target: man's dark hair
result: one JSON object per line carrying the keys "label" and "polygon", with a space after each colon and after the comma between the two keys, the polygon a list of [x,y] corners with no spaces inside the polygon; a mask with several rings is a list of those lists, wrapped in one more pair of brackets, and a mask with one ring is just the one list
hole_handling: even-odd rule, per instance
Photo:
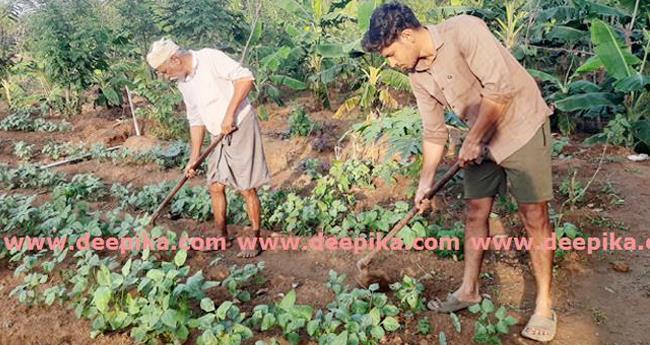
{"label": "man's dark hair", "polygon": [[411,9],[407,6],[399,3],[394,2],[382,5],[375,10],[372,15],[370,21],[369,29],[364,35],[362,42],[363,49],[368,52],[379,52],[396,41],[401,32],[406,29],[417,29],[422,26]]}

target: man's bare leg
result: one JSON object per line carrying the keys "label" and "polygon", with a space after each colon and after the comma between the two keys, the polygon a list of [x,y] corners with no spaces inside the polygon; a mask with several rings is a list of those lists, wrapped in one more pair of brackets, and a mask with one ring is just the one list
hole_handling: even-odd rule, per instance
{"label": "man's bare leg", "polygon": [[224,237],[226,240],[226,248],[230,247],[232,244],[232,239],[228,237],[227,226],[227,200],[225,192],[225,185],[218,183],[212,183],[209,188],[209,190],[211,197],[213,213],[217,237]]}
{"label": "man's bare leg", "polygon": [[[546,240],[551,237],[552,229],[548,213],[548,204],[545,202],[539,203],[519,204],[519,214],[526,229],[528,236],[532,240],[530,252],[530,256],[537,287],[536,306],[534,314],[540,315],[548,318],[552,318],[552,300],[551,291],[554,250],[550,248],[542,248]],[[538,330],[534,329],[530,331],[535,334],[546,334],[546,330]]]}
{"label": "man's bare leg", "polygon": [[466,220],[465,235],[464,258],[464,270],[463,279],[461,285],[453,294],[459,301],[478,302],[482,299],[479,292],[479,278],[483,257],[483,249],[476,246],[471,245],[472,239],[487,238],[489,230],[488,219],[493,203],[493,197],[487,198],[473,199],[466,201]]}
{"label": "man's bare leg", "polygon": [[[261,207],[259,199],[257,194],[256,189],[242,190],[242,194],[245,200],[247,208],[247,212],[250,220],[253,232],[253,237],[260,238],[261,234]],[[251,258],[259,255],[262,251],[258,241],[256,241],[256,247],[253,249],[247,249],[245,248],[236,256],[246,258]]]}

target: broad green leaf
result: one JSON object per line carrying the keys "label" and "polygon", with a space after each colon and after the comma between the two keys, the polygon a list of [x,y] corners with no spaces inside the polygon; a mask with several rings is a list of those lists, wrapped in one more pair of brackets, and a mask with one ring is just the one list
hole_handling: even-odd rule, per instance
{"label": "broad green leaf", "polygon": [[102,89],[102,92],[106,99],[109,105],[119,105],[120,103],[120,98],[118,94],[114,89],[109,87],[110,88],[106,88]]}
{"label": "broad green leaf", "polygon": [[317,320],[312,320],[307,323],[307,331],[308,335],[313,336],[315,335],[319,327],[319,321]]}
{"label": "broad green leaf", "polygon": [[294,306],[296,299],[296,294],[295,290],[291,290],[281,301],[278,305],[278,307],[282,309],[287,311],[291,309],[290,308]]}
{"label": "broad green leaf", "polygon": [[390,332],[395,331],[400,328],[400,325],[398,321],[393,317],[389,316],[390,317],[386,317],[383,321],[382,324],[385,329]]}
{"label": "broad green leaf", "polygon": [[471,305],[469,308],[468,306],[468,311],[475,314],[481,311],[481,305],[477,303],[478,304]]}
{"label": "broad green leaf", "polygon": [[154,281],[158,282],[162,281],[165,275],[166,274],[162,271],[158,269],[152,269],[147,272],[146,277]]}
{"label": "broad green leaf", "polygon": [[200,306],[203,311],[207,312],[211,312],[215,310],[215,305],[212,299],[205,297],[200,302]]}
{"label": "broad green leaf", "polygon": [[511,316],[507,316],[504,320],[505,324],[509,326],[515,325],[518,322],[517,319]]}
{"label": "broad green leaf", "polygon": [[498,308],[495,314],[495,317],[500,320],[505,318],[507,314],[506,308],[502,306]]}
{"label": "broad green leaf", "polygon": [[494,304],[493,303],[490,299],[485,298],[481,303],[481,309],[483,312],[490,313],[494,312],[495,308]]}
{"label": "broad green leaf", "polygon": [[109,287],[105,286],[101,286],[93,293],[93,302],[96,308],[102,313],[106,313],[108,310],[108,305],[111,299],[112,295],[112,291]]}
{"label": "broad green leaf", "polygon": [[348,333],[346,330],[338,335],[332,340],[331,345],[347,345],[348,337]]}
{"label": "broad green leaf", "polygon": [[297,91],[304,90],[307,88],[307,84],[304,83],[304,82],[288,76],[282,75],[271,75],[270,78],[272,82],[278,85],[283,85]]}
{"label": "broad green leaf", "polygon": [[176,315],[176,310],[172,309],[168,309],[162,314],[161,319],[161,321],[167,326],[171,328],[175,328],[177,324]]}
{"label": "broad green leaf", "polygon": [[399,308],[391,304],[387,305],[385,305],[382,309],[385,315],[390,316],[394,316],[398,314],[399,314]]}
{"label": "broad green leaf", "polygon": [[593,72],[598,70],[603,67],[603,64],[601,60],[598,56],[592,56],[579,67],[575,70],[577,74]]}
{"label": "broad green leaf", "polygon": [[370,333],[373,338],[380,340],[385,336],[385,332],[383,328],[380,326],[374,325],[376,326],[372,326]]}
{"label": "broad green leaf", "polygon": [[123,266],[121,270],[122,274],[122,275],[127,276],[131,273],[130,272],[132,264],[132,260],[130,257],[125,264]]}
{"label": "broad green leaf", "polygon": [[614,105],[609,98],[611,95],[605,92],[590,92],[592,93],[579,94],[567,97],[560,100],[555,103],[556,106],[559,110],[567,112],[582,110],[586,110],[596,106],[612,106]]}
{"label": "broad green leaf", "polygon": [[553,28],[548,34],[548,38],[552,39],[556,39],[568,43],[573,43],[579,41],[587,36],[587,32],[570,27],[568,26],[558,25],[553,27]]}
{"label": "broad green leaf", "polygon": [[372,325],[375,326],[379,325],[379,324],[381,321],[381,314],[378,308],[373,308],[370,312],[369,314],[372,319]]}
{"label": "broad green leaf", "polygon": [[175,256],[174,261],[174,262],[178,268],[179,267],[183,266],[187,258],[187,252],[184,250],[179,250]]}
{"label": "broad green leaf", "polygon": [[261,327],[261,331],[265,331],[270,329],[275,325],[276,321],[276,319],[274,315],[270,313],[266,313],[268,314],[265,314],[262,320]]}
{"label": "broad green leaf", "polygon": [[445,345],[449,344],[447,342],[446,334],[442,331],[441,331],[438,338],[439,340],[439,345]]}
{"label": "broad green leaf", "polygon": [[631,92],[638,91],[644,89],[646,85],[650,84],[650,76],[641,74],[637,72],[628,77],[623,78],[616,82],[614,86],[617,91],[626,92],[626,93]]}
{"label": "broad green leaf", "polygon": [[391,69],[384,69],[381,73],[381,79],[383,83],[397,90],[404,91],[410,91],[411,89],[409,78],[408,76],[398,71]]}
{"label": "broad green leaf", "polygon": [[555,84],[558,88],[562,88],[562,83],[559,78],[551,74],[541,71],[533,69],[527,69],[527,70],[531,76],[544,82],[551,82]]}
{"label": "broad green leaf", "polygon": [[461,332],[461,324],[460,319],[454,312],[450,313],[450,317],[452,321],[452,323],[456,332],[460,334]]}
{"label": "broad green leaf", "polygon": [[359,30],[364,34],[369,29],[370,19],[373,12],[376,6],[374,0],[360,0],[358,8],[357,18]]}
{"label": "broad green leaf", "polygon": [[339,44],[321,44],[316,47],[318,53],[324,57],[332,58],[343,57],[346,55],[343,46]]}
{"label": "broad green leaf", "polygon": [[634,136],[638,139],[643,142],[647,145],[650,146],[650,119],[646,119],[637,121],[633,124],[633,128]]}
{"label": "broad green leaf", "polygon": [[497,332],[501,333],[502,334],[508,334],[508,327],[504,320],[498,321],[495,327]]}
{"label": "broad green leaf", "polygon": [[606,23],[600,20],[596,19],[592,21],[591,31],[592,40],[595,45],[594,49],[608,72],[611,75],[618,80],[631,76],[634,71],[631,66],[641,61],[635,57],[630,61],[629,56],[633,56],[627,47],[621,42],[612,28]]}
{"label": "broad green leaf", "polygon": [[219,307],[215,313],[216,315],[219,320],[224,320],[228,311],[233,305],[234,304],[230,301],[224,301]]}
{"label": "broad green leaf", "polygon": [[102,265],[97,273],[97,283],[101,286],[106,286],[110,287],[111,285],[111,273],[108,268],[104,265]]}

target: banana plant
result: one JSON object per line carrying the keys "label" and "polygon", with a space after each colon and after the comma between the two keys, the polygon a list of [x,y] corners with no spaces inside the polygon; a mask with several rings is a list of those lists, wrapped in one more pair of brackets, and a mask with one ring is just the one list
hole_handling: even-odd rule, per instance
{"label": "banana plant", "polygon": [[519,1],[509,1],[505,3],[505,14],[506,16],[505,21],[500,18],[496,19],[498,25],[499,31],[496,32],[498,36],[509,50],[515,47],[521,33],[521,31],[524,27],[524,19],[528,16],[528,12],[521,9],[522,5]]}
{"label": "banana plant", "polygon": [[331,35],[330,31],[343,23],[355,19],[347,13],[351,12],[350,8],[356,4],[356,0],[278,0],[278,6],[287,13],[287,19],[283,24],[287,33],[291,36],[296,46],[301,47],[308,75],[306,81],[309,88],[324,108],[330,108],[330,102],[327,85],[335,79],[329,76],[339,71],[335,64],[318,53],[318,46],[326,41]]}
{"label": "banana plant", "polygon": [[[650,145],[650,113],[648,109],[650,85],[650,76],[644,73],[650,47],[650,35],[646,29],[644,33],[646,43],[642,60],[632,53],[630,47],[621,41],[612,27],[600,20],[593,20],[591,30],[591,36],[596,55],[590,59],[577,70],[578,73],[585,73],[605,69],[608,76],[613,79],[614,92],[624,93],[625,116],[618,116],[617,124],[628,129],[627,137],[633,136],[647,145]],[[607,132],[593,138],[596,142],[608,139]],[[631,140],[626,140],[629,145]],[[638,65],[638,69],[634,68]]]}
{"label": "banana plant", "polygon": [[364,110],[370,110],[375,113],[379,113],[382,109],[394,109],[399,106],[399,102],[391,95],[390,90],[409,91],[410,87],[408,77],[400,72],[392,69],[385,68],[387,62],[383,62],[380,66],[376,67],[370,64],[362,67],[361,70],[364,76],[364,81],[357,90],[354,95],[345,100],[335,113],[335,118],[340,118],[357,108]]}
{"label": "banana plant", "polygon": [[305,82],[281,73],[280,69],[284,64],[297,54],[297,48],[292,48],[288,46],[284,46],[261,59],[256,71],[256,94],[255,98],[258,102],[262,102],[267,99],[271,99],[280,106],[284,104],[281,98],[281,92],[278,86],[284,86],[296,91],[306,90],[307,86]]}

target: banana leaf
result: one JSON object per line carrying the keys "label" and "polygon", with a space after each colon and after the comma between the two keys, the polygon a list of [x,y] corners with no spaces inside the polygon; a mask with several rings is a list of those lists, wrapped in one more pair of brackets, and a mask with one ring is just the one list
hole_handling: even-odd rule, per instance
{"label": "banana leaf", "polygon": [[570,43],[574,43],[578,42],[587,37],[587,32],[580,30],[567,26],[558,25],[558,26],[553,27],[553,29],[548,33],[547,37],[551,39],[555,39],[563,42]]}
{"label": "banana leaf", "polygon": [[611,27],[601,20],[594,20],[592,23],[591,32],[592,40],[595,46],[595,51],[598,57],[609,74],[617,80],[632,76],[634,73],[632,66],[640,62],[640,59],[630,53],[629,47],[625,46]]}
{"label": "banana leaf", "polygon": [[633,132],[635,137],[643,142],[648,146],[650,146],[650,120],[648,119],[645,119],[637,121],[633,124]]}
{"label": "banana leaf", "polygon": [[557,101],[555,104],[558,109],[565,112],[569,112],[583,110],[587,110],[594,107],[601,106],[613,106],[614,104],[609,98],[612,94],[604,92],[593,92],[591,93],[579,94],[570,96]]}
{"label": "banana leaf", "polygon": [[637,72],[629,77],[626,77],[618,81],[614,85],[616,90],[622,92],[631,92],[640,90],[645,89],[646,85],[650,85],[650,76],[641,74]]}
{"label": "banana leaf", "polygon": [[306,90],[307,86],[304,82],[288,76],[282,75],[271,75],[270,78],[272,82],[278,85],[283,85],[297,91]]}

